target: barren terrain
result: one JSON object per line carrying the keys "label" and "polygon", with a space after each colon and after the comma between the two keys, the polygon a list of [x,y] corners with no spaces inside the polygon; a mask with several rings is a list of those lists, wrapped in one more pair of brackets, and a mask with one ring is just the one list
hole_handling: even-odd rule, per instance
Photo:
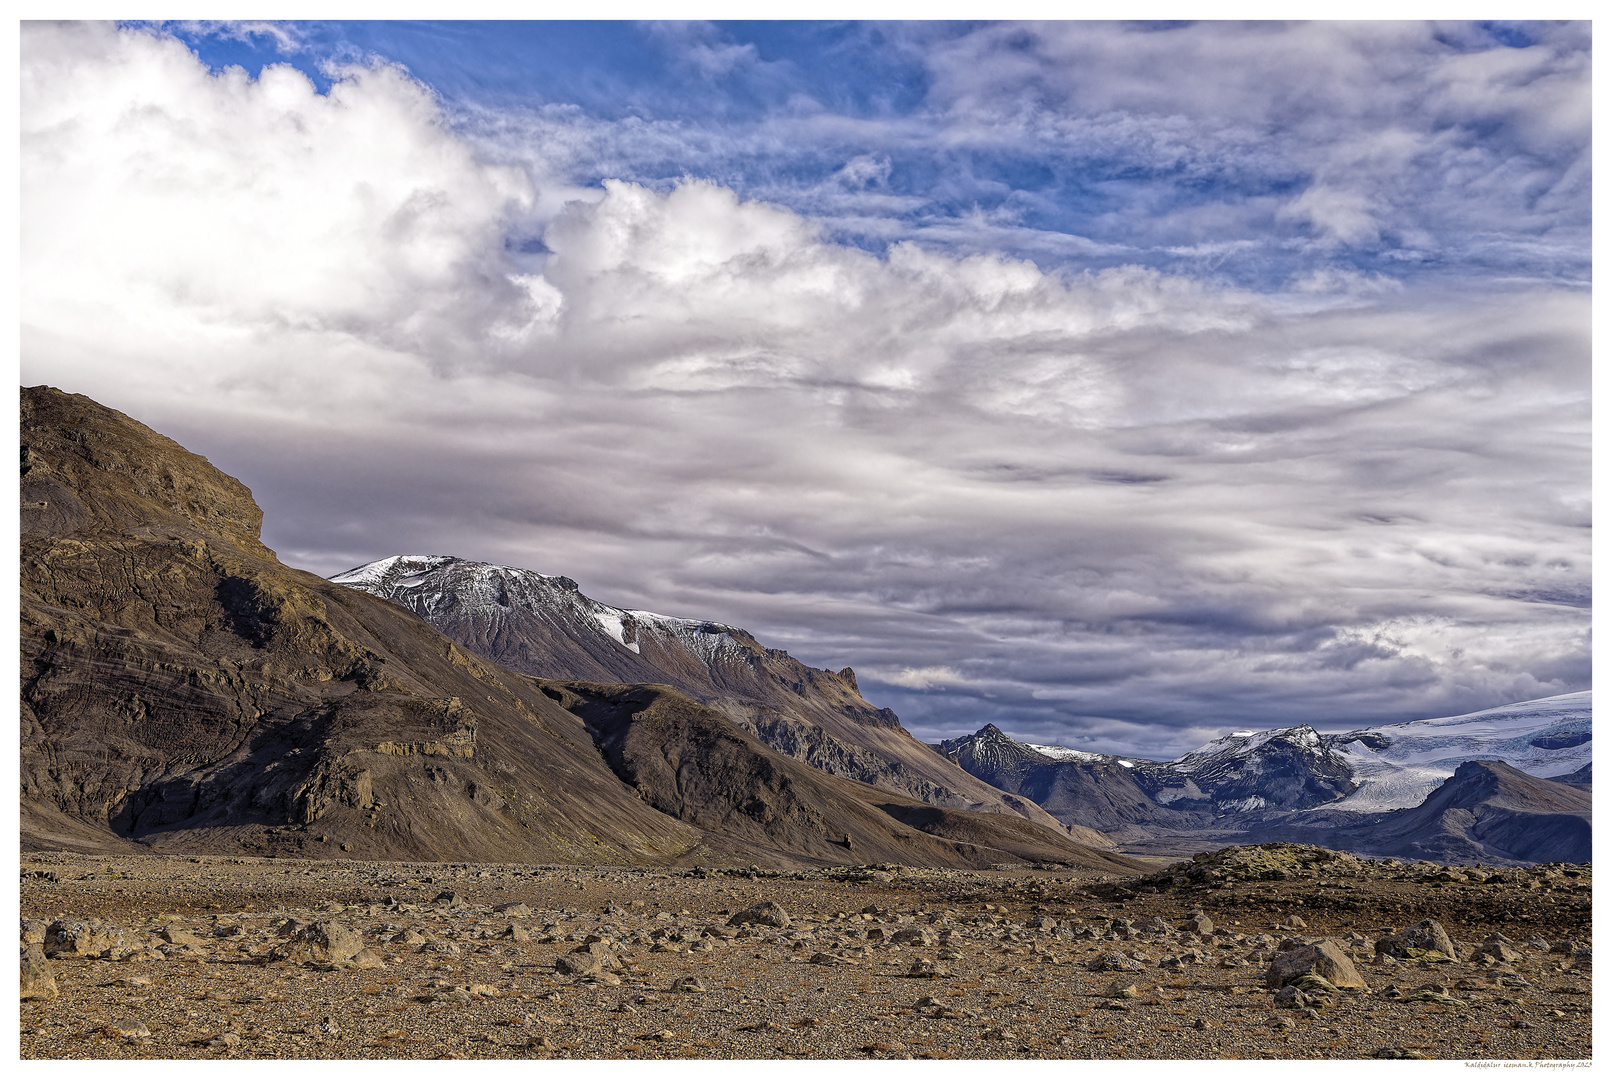
{"label": "barren terrain", "polygon": [[[24,853],[22,867],[23,944],[48,953],[34,998],[20,1005],[23,1058],[1303,1058],[1588,1059],[1591,1049],[1589,866],[1491,870],[1363,860],[1307,847],[1238,848],[1144,878],[1103,877],[1070,868],[988,871],[871,867],[792,871],[539,866]],[[1267,985],[1272,960],[1327,937],[1352,960],[1364,989],[1305,982],[1279,990]],[[1455,960],[1414,949],[1401,961],[1379,955],[1378,940],[1432,917],[1454,938]],[[743,922],[734,916],[767,901],[787,912],[788,926]]]}

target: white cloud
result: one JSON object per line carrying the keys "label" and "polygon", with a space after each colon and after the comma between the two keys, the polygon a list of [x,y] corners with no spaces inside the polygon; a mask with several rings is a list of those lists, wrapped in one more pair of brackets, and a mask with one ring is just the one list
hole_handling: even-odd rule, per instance
{"label": "white cloud", "polygon": [[893,672],[869,671],[867,674],[883,682],[911,689],[928,689],[966,684],[968,680],[958,672],[949,667],[941,666],[919,668],[904,668]]}

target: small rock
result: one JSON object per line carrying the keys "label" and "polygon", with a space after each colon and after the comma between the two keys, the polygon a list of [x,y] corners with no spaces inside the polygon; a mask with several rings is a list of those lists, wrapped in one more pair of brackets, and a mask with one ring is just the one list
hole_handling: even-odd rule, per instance
{"label": "small rock", "polygon": [[564,954],[556,958],[555,963],[556,971],[564,975],[585,975],[597,973],[602,970],[600,958],[589,952]]}
{"label": "small rock", "polygon": [[823,952],[816,952],[807,961],[812,964],[828,966],[853,966],[858,965],[859,961],[849,958]]}
{"label": "small rock", "polygon": [[1089,969],[1095,972],[1114,971],[1131,971],[1142,970],[1143,964],[1117,951],[1112,951],[1103,954],[1088,964]]}
{"label": "small rock", "polygon": [[351,962],[354,967],[361,970],[385,969],[386,965],[383,957],[372,949],[365,947],[351,957]]}

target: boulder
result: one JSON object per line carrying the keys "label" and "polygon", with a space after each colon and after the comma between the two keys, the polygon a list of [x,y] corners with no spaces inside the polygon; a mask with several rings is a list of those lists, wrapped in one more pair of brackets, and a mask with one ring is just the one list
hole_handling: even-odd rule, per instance
{"label": "boulder", "polygon": [[362,949],[351,958],[352,965],[357,969],[367,970],[384,968],[386,964],[382,956],[368,947]]}
{"label": "boulder", "polygon": [[20,958],[20,1001],[51,1000],[59,996],[53,969],[40,944],[32,943],[22,948]]}
{"label": "boulder", "polygon": [[1404,930],[1377,940],[1375,944],[1375,952],[1380,955],[1388,955],[1401,960],[1420,960],[1436,962],[1457,959],[1457,949],[1438,920],[1427,918]]}
{"label": "boulder", "polygon": [[1336,988],[1365,988],[1366,984],[1342,945],[1333,939],[1322,939],[1315,942],[1277,953],[1272,960],[1265,974],[1265,986],[1270,989],[1278,989],[1308,974],[1318,975]]}
{"label": "boulder", "polygon": [[728,926],[759,925],[782,929],[790,926],[790,918],[782,906],[773,901],[763,901],[732,916],[728,921]]}
{"label": "boulder", "polygon": [[588,975],[602,972],[602,965],[599,957],[587,952],[562,954],[555,961],[555,968],[558,973],[564,975]]}
{"label": "boulder", "polygon": [[289,940],[269,953],[269,959],[317,965],[347,964],[365,948],[360,934],[334,921],[327,920],[314,923],[293,932]]}
{"label": "boulder", "polygon": [[43,952],[47,957],[66,956],[98,956],[110,950],[123,947],[125,943],[123,932],[117,927],[94,920],[69,922],[65,920],[57,920],[47,927],[43,944]]}

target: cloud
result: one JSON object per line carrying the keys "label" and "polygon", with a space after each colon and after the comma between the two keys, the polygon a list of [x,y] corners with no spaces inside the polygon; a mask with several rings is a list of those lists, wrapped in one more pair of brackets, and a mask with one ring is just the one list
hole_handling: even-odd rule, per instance
{"label": "cloud", "polygon": [[709,82],[732,73],[737,69],[752,66],[760,61],[754,44],[741,44],[722,40],[722,35],[716,26],[708,22],[686,22],[655,22],[646,25],[653,37],[671,51],[678,59],[698,73],[703,80]]}
{"label": "cloud", "polygon": [[532,199],[526,177],[514,169],[480,164],[444,127],[431,92],[394,67],[350,67],[325,96],[290,66],[267,67],[255,80],[236,67],[212,77],[176,40],[93,25],[66,24],[30,27],[23,85],[23,188],[31,213],[22,230],[29,322],[44,325],[108,318],[128,320],[121,329],[154,340],[203,328],[224,338],[308,334],[343,339],[361,347],[408,351],[442,361],[476,354],[494,327],[523,319],[523,296],[498,263],[506,223]]}
{"label": "cloud", "polygon": [[904,668],[894,672],[869,671],[864,673],[883,683],[906,688],[924,690],[953,685],[961,685],[967,682],[965,677],[951,668],[943,666],[920,668]]}
{"label": "cloud", "polygon": [[[468,116],[386,63],[345,67],[325,96],[292,69],[213,74],[173,38],[104,27],[28,25],[23,34],[23,378],[89,394],[173,436],[247,482],[265,507],[269,541],[288,561],[328,574],[400,550],[462,554],[571,576],[603,601],[738,624],[815,665],[858,669],[865,692],[925,738],[954,735],[990,720],[1026,738],[1169,757],[1235,726],[1362,722],[1439,715],[1588,686],[1588,299],[1578,288],[1490,279],[1482,261],[1456,285],[1321,262],[1260,288],[1230,284],[1211,265],[1227,248],[1201,235],[1176,267],[1041,264],[979,240],[1015,227],[1010,216],[953,222],[946,246],[899,234],[872,248],[850,244],[822,218],[697,173],[651,182],[578,180],[577,165],[674,139],[670,125],[606,123],[554,105]],[[1058,27],[1032,30],[1013,61],[1005,28],[931,44],[935,108],[987,141],[993,117],[1059,133],[1030,95],[1086,95],[1115,142],[1157,149],[1207,119],[1208,142],[1262,152],[1241,126],[1263,123],[1289,139],[1281,103],[1249,79],[1190,100],[1116,72],[1094,49],[1119,29],[1075,41]],[[1383,69],[1364,44],[1392,45],[1410,32],[1365,28],[1293,38],[1296,97],[1328,104],[1328,65],[1346,88]],[[1558,76],[1531,54],[1524,65],[1446,77],[1450,110],[1527,112],[1523,88]],[[1471,155],[1496,195],[1455,215],[1498,216],[1516,195],[1485,162],[1577,153],[1570,123]],[[1145,44],[1137,54],[1202,72],[1263,53],[1229,30]],[[838,155],[823,184],[871,200],[898,183],[901,155]],[[1368,244],[1362,225],[1314,203],[1303,243]],[[1403,234],[1409,204],[1367,183],[1359,205],[1381,235]],[[1582,204],[1568,183],[1555,218],[1571,251]],[[736,160],[708,129],[702,160]],[[1076,77],[1052,69],[1084,56],[1101,70]],[[1572,85],[1572,36],[1553,53]],[[1261,204],[1268,221],[1309,188]],[[1171,243],[1189,214],[1165,207]]]}

